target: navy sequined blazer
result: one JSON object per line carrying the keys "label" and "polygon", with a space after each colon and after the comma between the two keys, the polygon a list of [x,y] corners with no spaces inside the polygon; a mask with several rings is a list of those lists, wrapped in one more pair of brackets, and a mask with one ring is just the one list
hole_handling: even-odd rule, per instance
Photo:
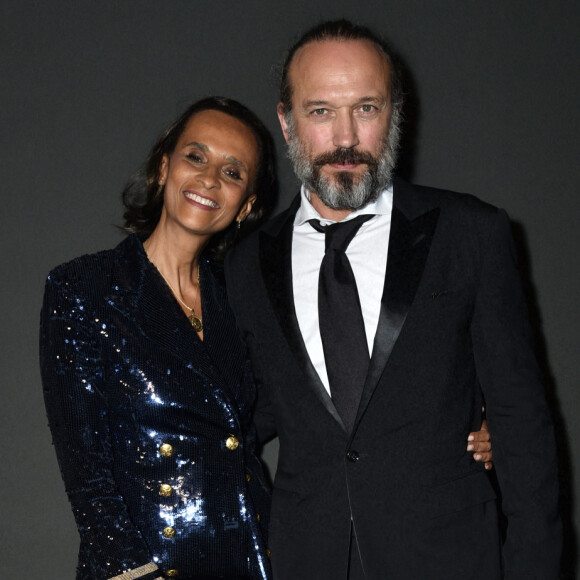
{"label": "navy sequined blazer", "polygon": [[268,579],[271,573],[265,547],[269,493],[259,459],[255,455],[251,417],[256,393],[245,345],[238,338],[234,319],[226,299],[221,266],[204,259],[200,266],[205,341],[200,341],[162,278],[146,256],[140,238],[133,234],[112,250],[78,258],[53,270],[48,277],[41,317],[40,358],[46,406],[59,464],[81,537],[77,579],[137,578],[144,580],[166,577],[191,578]]}

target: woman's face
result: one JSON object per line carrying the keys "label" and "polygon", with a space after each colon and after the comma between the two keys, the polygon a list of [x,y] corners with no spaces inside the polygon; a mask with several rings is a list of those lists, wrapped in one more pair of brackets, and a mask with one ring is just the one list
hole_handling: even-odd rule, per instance
{"label": "woman's face", "polygon": [[211,235],[228,227],[234,219],[241,221],[248,215],[256,196],[247,196],[248,192],[256,176],[259,158],[257,141],[252,132],[243,122],[220,111],[208,110],[198,113],[189,120],[171,155],[163,157],[160,169],[160,184],[165,186],[163,210],[161,220],[172,226],[176,226],[201,235]]}

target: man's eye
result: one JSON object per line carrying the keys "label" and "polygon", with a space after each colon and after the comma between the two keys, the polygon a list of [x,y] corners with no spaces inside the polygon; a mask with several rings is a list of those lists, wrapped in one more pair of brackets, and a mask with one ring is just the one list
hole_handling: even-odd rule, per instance
{"label": "man's eye", "polygon": [[323,108],[319,108],[312,111],[312,114],[315,116],[321,116],[327,113],[327,109]]}
{"label": "man's eye", "polygon": [[376,107],[372,105],[368,104],[365,104],[361,106],[361,111],[364,113],[371,113],[375,111],[376,109]]}

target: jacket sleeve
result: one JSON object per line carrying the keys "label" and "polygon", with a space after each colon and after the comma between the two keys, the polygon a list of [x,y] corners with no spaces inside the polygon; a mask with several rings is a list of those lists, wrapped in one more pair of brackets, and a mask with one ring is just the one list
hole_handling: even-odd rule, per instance
{"label": "jacket sleeve", "polygon": [[499,211],[495,216],[490,235],[484,246],[484,254],[471,331],[477,373],[486,402],[486,410],[493,446],[494,460],[502,497],[502,509],[508,521],[507,537],[503,549],[505,579],[557,579],[561,547],[561,534],[558,504],[557,464],[553,428],[539,369],[535,358],[531,328],[516,261],[509,220],[505,212]]}
{"label": "jacket sleeve", "polygon": [[78,285],[52,273],[47,280],[41,317],[40,336],[40,362],[46,409],[59,465],[81,538],[77,578],[108,579],[117,577],[149,580],[162,577],[141,535],[132,523],[123,500],[118,491],[112,472],[112,456],[106,399],[103,381],[104,370],[98,321],[86,299],[78,290]]}
{"label": "jacket sleeve", "polygon": [[228,301],[236,318],[239,334],[248,347],[257,391],[257,398],[253,416],[253,422],[256,429],[258,442],[263,444],[274,438],[277,434],[274,416],[270,399],[270,388],[265,379],[268,375],[266,372],[261,350],[255,339],[251,328],[245,321],[244,310],[243,306],[244,302],[253,299],[249,295],[246,284],[237,283],[241,280],[246,280],[248,276],[247,258],[238,247],[234,247],[226,256],[225,265],[225,273]]}

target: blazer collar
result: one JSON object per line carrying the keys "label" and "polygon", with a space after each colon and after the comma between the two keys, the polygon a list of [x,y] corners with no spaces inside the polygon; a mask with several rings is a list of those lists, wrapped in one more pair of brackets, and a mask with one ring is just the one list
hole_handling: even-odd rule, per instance
{"label": "blazer collar", "polygon": [[287,210],[269,222],[260,232],[259,248],[262,276],[274,311],[279,324],[299,367],[305,375],[307,382],[311,387],[320,401],[326,409],[344,429],[344,425],[329,395],[311,361],[301,334],[296,314],[293,294],[292,275],[292,238],[294,218],[300,204],[300,196],[298,195]]}
{"label": "blazer collar", "polygon": [[[157,347],[166,351],[220,384],[225,384],[224,376],[233,377],[240,373],[245,359],[245,350],[236,336],[228,336],[228,331],[235,335],[235,326],[231,312],[227,309],[224,291],[217,283],[207,260],[200,260],[200,279],[202,287],[202,305],[204,325],[204,341],[199,340],[168,286],[163,280],[155,267],[148,259],[142,245],[143,240],[137,235],[131,235],[117,247],[110,294],[106,299],[110,306],[118,310],[137,330],[143,337],[151,340]],[[211,351],[221,350],[215,360],[223,358],[224,345],[232,340],[228,354],[220,372],[212,360]]]}
{"label": "blazer collar", "polygon": [[373,352],[355,423],[354,433],[364,414],[387,364],[393,349],[401,332],[408,313],[413,301],[426,264],[439,215],[439,208],[428,198],[421,196],[415,187],[399,179],[395,179],[393,205],[385,282],[378,325],[373,347]]}

